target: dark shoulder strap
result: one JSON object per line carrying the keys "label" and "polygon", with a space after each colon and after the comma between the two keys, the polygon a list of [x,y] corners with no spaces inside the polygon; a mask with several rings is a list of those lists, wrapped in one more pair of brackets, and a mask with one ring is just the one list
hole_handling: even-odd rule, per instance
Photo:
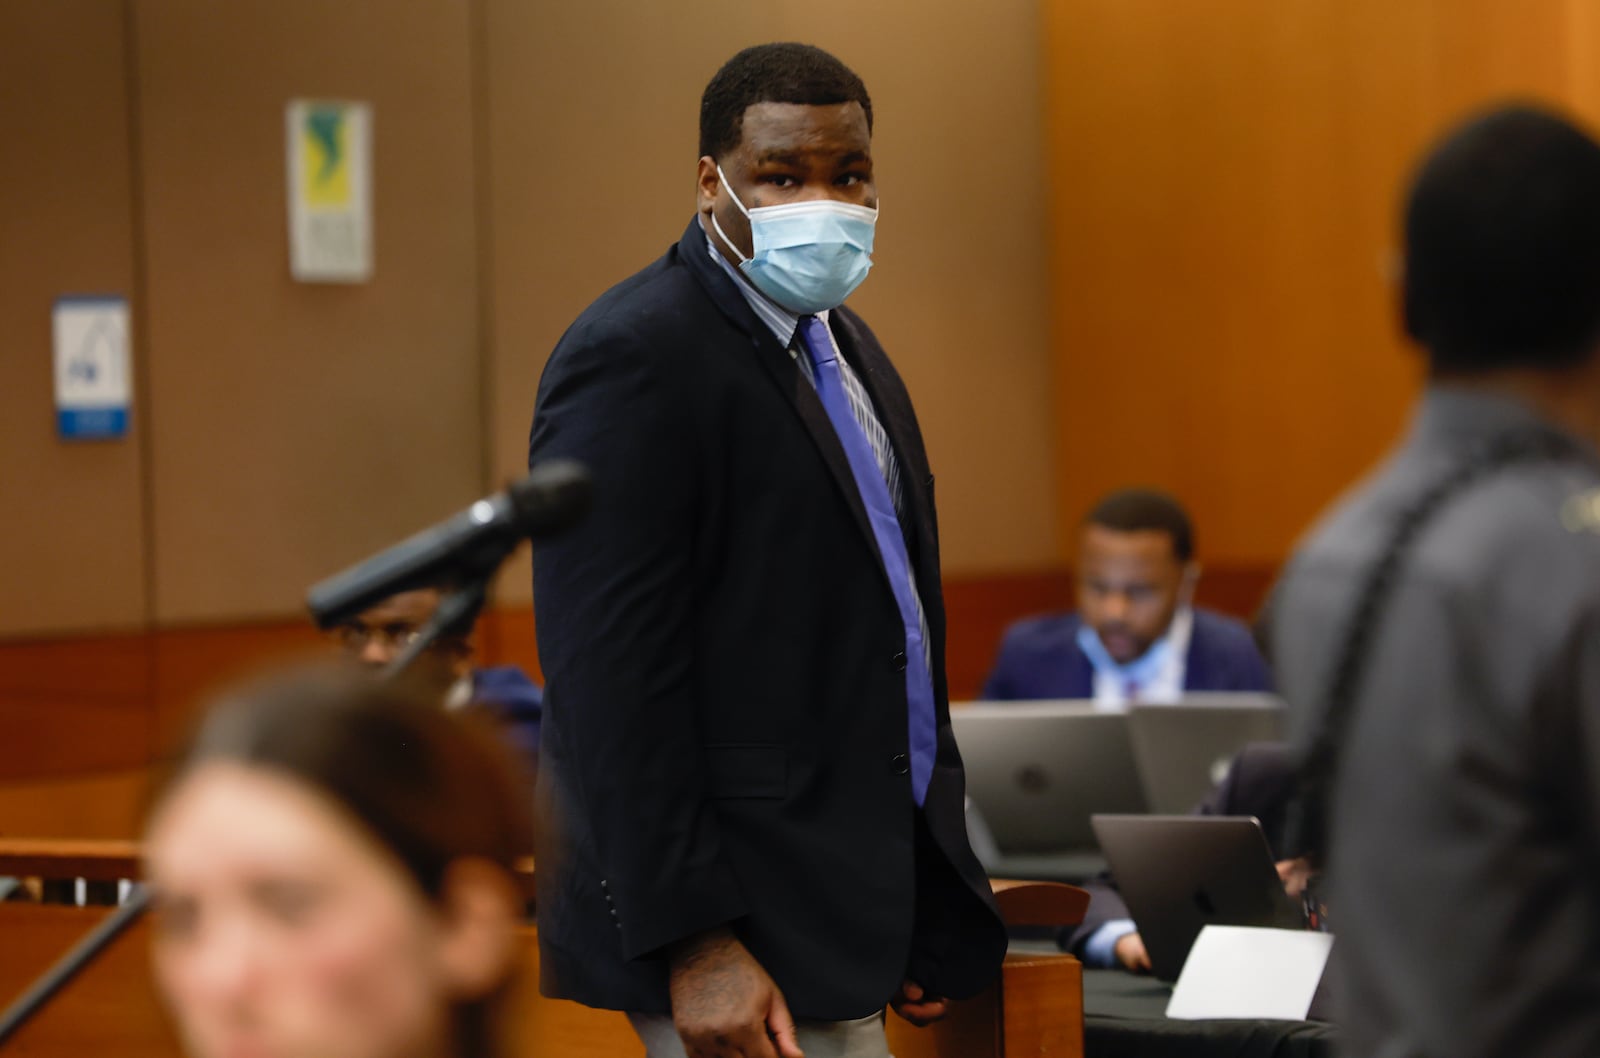
{"label": "dark shoulder strap", "polygon": [[1366,573],[1339,643],[1319,723],[1300,762],[1297,794],[1287,817],[1284,855],[1304,855],[1325,863],[1331,793],[1339,762],[1339,751],[1355,714],[1361,681],[1386,608],[1413,545],[1441,510],[1477,483],[1512,465],[1578,458],[1579,451],[1566,437],[1549,430],[1526,430],[1500,436],[1475,449],[1429,487],[1402,513],[1376,563]]}

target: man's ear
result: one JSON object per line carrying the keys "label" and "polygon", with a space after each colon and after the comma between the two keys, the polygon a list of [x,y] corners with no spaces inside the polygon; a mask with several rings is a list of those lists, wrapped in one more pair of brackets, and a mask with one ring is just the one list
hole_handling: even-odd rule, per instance
{"label": "man's ear", "polygon": [[697,177],[697,211],[702,214],[708,214],[712,211],[721,182],[717,169],[717,162],[710,156],[703,156],[698,160]]}
{"label": "man's ear", "polygon": [[1191,560],[1185,564],[1180,586],[1179,599],[1181,605],[1192,605],[1197,585],[1202,569],[1201,564],[1196,560]]}
{"label": "man's ear", "polygon": [[511,976],[519,957],[521,941],[516,930],[522,918],[522,901],[513,879],[503,868],[483,858],[467,858],[455,861],[447,868],[439,899],[443,935],[440,960],[448,991],[459,1000],[475,1000],[491,993]]}

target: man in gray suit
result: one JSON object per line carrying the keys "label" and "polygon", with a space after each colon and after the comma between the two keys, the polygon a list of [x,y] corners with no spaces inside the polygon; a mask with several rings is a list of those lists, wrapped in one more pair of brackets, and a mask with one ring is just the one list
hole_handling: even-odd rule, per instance
{"label": "man in gray suit", "polygon": [[1600,1054],[1600,471],[1593,445],[1600,436],[1600,145],[1561,117],[1524,107],[1486,113],[1455,131],[1424,161],[1405,211],[1404,315],[1407,331],[1426,351],[1430,380],[1408,436],[1380,469],[1333,510],[1299,548],[1274,596],[1268,634],[1281,689],[1294,706],[1313,808],[1310,847],[1325,854],[1332,928],[1338,935],[1348,1053],[1379,1058],[1534,1058]]}

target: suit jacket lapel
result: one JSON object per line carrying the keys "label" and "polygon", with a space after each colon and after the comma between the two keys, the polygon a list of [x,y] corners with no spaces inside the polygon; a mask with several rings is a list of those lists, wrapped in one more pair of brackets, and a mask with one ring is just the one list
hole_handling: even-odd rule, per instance
{"label": "suit jacket lapel", "polygon": [[753,353],[797,413],[824,460],[856,524],[884,568],[876,539],[847,458],[820,399],[789,353],[758,318],[732,280],[709,258],[704,231],[696,216],[679,245],[679,257],[725,315],[752,339]]}
{"label": "suit jacket lapel", "polygon": [[1205,626],[1201,621],[1198,612],[1194,612],[1191,625],[1190,639],[1184,660],[1185,668],[1182,690],[1210,690],[1213,686],[1212,663],[1217,660],[1209,648]]}

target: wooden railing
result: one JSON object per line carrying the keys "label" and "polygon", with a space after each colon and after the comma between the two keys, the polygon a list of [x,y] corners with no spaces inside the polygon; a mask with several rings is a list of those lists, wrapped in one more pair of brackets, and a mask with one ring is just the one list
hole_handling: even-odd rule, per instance
{"label": "wooden railing", "polygon": [[83,878],[94,881],[137,880],[141,875],[140,850],[137,842],[114,840],[109,841],[26,839],[0,839],[0,876],[35,877],[49,879]]}

